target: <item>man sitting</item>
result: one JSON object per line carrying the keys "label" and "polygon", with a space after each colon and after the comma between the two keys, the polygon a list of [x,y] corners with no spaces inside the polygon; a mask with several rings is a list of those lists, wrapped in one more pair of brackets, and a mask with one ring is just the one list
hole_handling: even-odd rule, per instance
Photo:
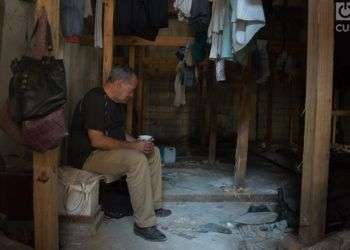
{"label": "man sitting", "polygon": [[90,90],[77,105],[73,118],[71,128],[70,143],[70,159],[75,166],[82,167],[84,170],[121,177],[123,175],[127,176],[127,182],[135,217],[134,232],[145,239],[153,241],[166,241],[166,236],[158,230],[156,226],[156,216],[161,217],[169,216],[172,212],[166,209],[162,209],[162,176],[161,163],[159,149],[151,142],[139,141],[124,131],[126,104],[133,95],[138,83],[135,73],[129,67],[115,67],[111,72],[107,82],[101,87],[97,87]]}

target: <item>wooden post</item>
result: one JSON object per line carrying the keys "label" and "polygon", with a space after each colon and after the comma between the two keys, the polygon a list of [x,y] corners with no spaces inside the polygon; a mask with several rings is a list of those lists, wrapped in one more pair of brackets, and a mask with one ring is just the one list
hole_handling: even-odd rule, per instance
{"label": "wooden post", "polygon": [[302,243],[308,246],[312,245],[324,238],[325,231],[328,181],[331,126],[333,75],[334,33],[333,1],[325,0],[309,0],[308,15],[308,43],[307,62],[306,103],[304,143],[302,178],[301,203],[299,237]]}
{"label": "wooden post", "polygon": [[[127,118],[126,125],[127,131],[130,135],[132,133],[133,125],[133,105],[134,99],[132,98],[128,101],[127,108]],[[129,49],[129,67],[133,69],[135,69],[135,46],[130,46]]]}
{"label": "wooden post", "polygon": [[[59,163],[60,149],[56,147],[56,149],[48,151],[44,153],[33,152],[33,201],[34,221],[35,243],[35,250],[45,250],[49,249],[55,250],[59,250],[58,223],[58,209],[57,178],[57,168]],[[57,57],[60,51],[59,24],[59,0],[37,0],[35,8],[35,20],[44,12],[41,11],[45,10],[47,14],[49,23],[51,27],[53,47],[53,54]],[[41,57],[45,55],[38,55],[35,55]]]}
{"label": "wooden post", "polygon": [[249,58],[247,66],[245,70],[243,82],[242,81],[240,92],[239,111],[238,116],[237,135],[237,139],[235,157],[235,171],[234,178],[236,187],[245,187],[245,180],[247,165],[247,161],[249,141],[249,136],[251,113],[251,102],[250,98],[249,89],[248,89],[251,77],[251,67],[250,60]]}
{"label": "wooden post", "polygon": [[218,90],[216,85],[217,81],[216,80],[215,69],[212,68],[216,66],[212,66],[211,69],[212,80],[210,84],[210,95],[209,100],[210,104],[209,109],[210,109],[209,120],[209,151],[208,160],[210,163],[214,163],[216,159],[217,137],[217,117],[218,95]]}
{"label": "wooden post", "polygon": [[112,68],[113,62],[113,44],[114,30],[113,26],[114,4],[114,0],[104,0],[104,17],[103,38],[103,74],[102,79],[104,84],[106,82]]}
{"label": "wooden post", "polygon": [[46,249],[58,250],[58,211],[57,204],[58,200],[57,195],[57,169],[59,161],[59,147],[42,154],[35,152],[33,154],[33,189],[34,219],[35,241],[35,249],[38,250],[48,250]]}
{"label": "wooden post", "polygon": [[143,132],[144,128],[144,123],[143,119],[144,119],[143,113],[144,115],[143,96],[144,89],[143,82],[144,74],[143,61],[145,53],[145,49],[144,47],[140,47],[139,52],[138,71],[138,78],[137,97],[137,102],[136,106],[137,110],[137,123],[138,121],[137,131],[139,134]]}
{"label": "wooden post", "polygon": [[208,101],[208,75],[207,77],[208,71],[208,65],[204,65],[202,68],[201,76],[202,84],[201,102],[200,104],[203,116],[202,115],[203,120],[201,134],[201,144],[204,148],[207,145],[208,141],[209,122],[210,110],[210,105]]}

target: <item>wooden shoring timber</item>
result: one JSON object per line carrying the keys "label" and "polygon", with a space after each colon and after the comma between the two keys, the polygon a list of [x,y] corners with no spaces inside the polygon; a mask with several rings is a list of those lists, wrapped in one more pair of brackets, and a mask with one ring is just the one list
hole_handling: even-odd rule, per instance
{"label": "wooden shoring timber", "polygon": [[235,156],[235,163],[234,167],[235,171],[234,175],[235,185],[237,188],[241,188],[245,187],[245,179],[247,166],[247,162],[249,141],[249,137],[251,114],[251,99],[249,91],[249,87],[251,79],[251,61],[249,57],[248,63],[244,72],[244,77],[241,83],[239,103],[239,108],[237,122],[237,138]]}
{"label": "wooden shoring timber", "polygon": [[[157,36],[156,40],[154,41],[150,41],[139,37],[133,36],[115,36],[114,39],[114,46],[148,46],[169,47],[173,47],[186,46],[189,42],[193,41],[193,37],[181,36]],[[80,45],[90,45],[92,46],[94,42],[94,38],[91,36],[84,36],[81,41]]]}
{"label": "wooden shoring timber", "polygon": [[35,243],[35,250],[45,250],[50,249],[55,250],[59,250],[58,229],[58,205],[57,174],[57,169],[59,162],[59,148],[42,153],[33,152],[33,196]]}
{"label": "wooden shoring timber", "polygon": [[333,1],[323,0],[309,0],[308,15],[307,79],[306,84],[305,120],[304,143],[302,177],[301,200],[299,238],[301,242],[308,246],[312,245],[324,238],[325,234],[328,182],[331,127],[332,105],[333,75],[334,33],[334,5]]}
{"label": "wooden shoring timber", "polygon": [[209,76],[211,80],[209,84],[207,81],[209,93],[208,99],[209,105],[207,106],[209,113],[209,128],[208,126],[209,132],[209,148],[208,161],[213,164],[216,160],[217,144],[217,120],[218,100],[220,99],[218,96],[218,90],[215,71],[215,64],[212,62],[209,67],[210,68],[209,73],[210,71]]}
{"label": "wooden shoring timber", "polygon": [[[57,168],[59,163],[60,153],[60,149],[58,148],[43,153],[33,152],[33,200],[34,222],[35,245],[35,249],[40,250],[48,250],[46,249],[59,250],[58,214],[58,206],[57,177]],[[37,0],[35,7],[35,20],[42,15],[43,11],[46,11],[51,29],[52,36],[53,54],[58,57],[60,50],[59,23],[59,0]]]}
{"label": "wooden shoring timber", "polygon": [[113,44],[114,30],[113,26],[114,4],[114,0],[105,0],[104,3],[104,11],[103,32],[103,61],[102,65],[103,69],[103,74],[102,79],[104,84],[106,82],[112,68],[113,64]]}

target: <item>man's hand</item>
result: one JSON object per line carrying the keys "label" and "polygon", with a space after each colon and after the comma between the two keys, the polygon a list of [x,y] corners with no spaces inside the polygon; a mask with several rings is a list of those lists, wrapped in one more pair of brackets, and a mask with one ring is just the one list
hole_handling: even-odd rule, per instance
{"label": "man's hand", "polygon": [[139,151],[147,155],[153,153],[154,149],[154,144],[152,142],[142,141],[135,141],[137,142],[133,142],[134,148]]}

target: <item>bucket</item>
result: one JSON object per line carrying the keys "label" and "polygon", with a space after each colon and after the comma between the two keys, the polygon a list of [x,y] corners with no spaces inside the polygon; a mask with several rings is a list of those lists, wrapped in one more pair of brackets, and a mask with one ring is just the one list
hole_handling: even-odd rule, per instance
{"label": "bucket", "polygon": [[164,150],[163,154],[164,162],[167,165],[175,164],[176,160],[176,148],[174,147],[165,147]]}

